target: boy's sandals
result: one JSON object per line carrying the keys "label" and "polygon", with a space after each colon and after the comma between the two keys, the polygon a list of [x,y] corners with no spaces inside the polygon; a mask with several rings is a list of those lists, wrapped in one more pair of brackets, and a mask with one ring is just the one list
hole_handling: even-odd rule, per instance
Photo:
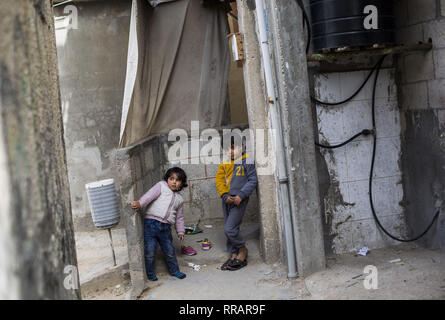
{"label": "boy's sandals", "polygon": [[231,262],[227,267],[227,269],[231,271],[235,271],[240,269],[246,266],[247,266],[247,259],[244,260],[244,261],[237,259],[235,259],[231,261]]}
{"label": "boy's sandals", "polygon": [[238,270],[248,265],[247,264],[248,251],[247,250],[246,255],[244,261],[240,260],[241,259],[233,258],[235,259],[230,258],[221,266],[221,270],[228,270],[233,271]]}
{"label": "boy's sandals", "polygon": [[241,260],[236,258],[232,260],[228,266],[228,270],[233,271],[239,270],[240,269],[248,265],[247,261],[248,253],[247,249],[244,250],[246,250],[246,254],[244,260]]}
{"label": "boy's sandals", "polygon": [[229,270],[229,266],[232,262],[233,261],[230,257],[221,267],[221,270]]}

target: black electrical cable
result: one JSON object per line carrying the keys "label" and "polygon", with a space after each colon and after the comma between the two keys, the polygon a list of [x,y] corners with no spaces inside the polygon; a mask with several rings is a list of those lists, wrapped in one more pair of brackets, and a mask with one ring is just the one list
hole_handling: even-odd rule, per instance
{"label": "black electrical cable", "polygon": [[[376,135],[373,135],[373,148],[371,166],[369,182],[369,196],[372,213],[374,218],[376,222],[383,232],[391,238],[397,241],[402,242],[412,242],[417,240],[424,236],[431,228],[435,221],[438,217],[440,213],[440,208],[436,213],[431,222],[424,232],[417,236],[413,238],[409,239],[404,239],[398,238],[394,236],[390,233],[383,227],[376,214],[373,202],[372,195],[372,183],[376,151],[377,139]],[[380,60],[378,64],[377,69],[376,75],[374,81],[372,97],[372,120],[373,128],[376,128],[375,111],[376,90],[378,78],[381,66],[386,56],[385,54]]]}
{"label": "black electrical cable", "polygon": [[312,38],[311,31],[311,27],[310,22],[303,4],[302,0],[296,0],[297,3],[301,9],[303,14],[303,23],[305,23],[307,28],[307,36],[306,53],[309,53],[311,41],[311,36]]}
{"label": "black electrical cable", "polygon": [[[377,139],[375,132],[376,123],[375,118],[375,99],[377,83],[380,70],[386,55],[384,55],[372,69],[363,83],[353,95],[342,101],[333,103],[320,101],[311,95],[311,100],[321,105],[330,106],[335,106],[343,104],[353,99],[364,87],[371,77],[373,73],[377,70],[374,81],[372,97],[372,118],[373,130],[366,129],[350,138],[350,139],[338,145],[331,146],[323,145],[315,142],[316,146],[329,149],[333,149],[341,147],[349,143],[361,135],[366,135],[373,134],[373,149],[370,174],[369,183],[369,194],[370,204],[373,216],[376,222],[383,232],[391,238],[400,242],[410,242],[418,240],[426,234],[431,228],[440,213],[440,209],[438,209],[431,222],[426,229],[426,230],[419,235],[411,239],[404,239],[398,238],[389,233],[383,226],[376,215],[372,197],[372,185],[376,151]],[[296,0],[303,13],[303,17],[304,23],[306,23],[308,35],[306,53],[309,52],[311,37],[311,26],[305,9],[302,0]]]}
{"label": "black electrical cable", "polygon": [[402,239],[394,236],[385,229],[378,218],[374,207],[372,193],[372,187],[377,141],[376,131],[375,106],[377,83],[381,67],[386,56],[385,54],[374,67],[363,84],[361,86],[354,95],[344,101],[335,103],[319,102],[316,100],[319,104],[326,105],[337,105],[342,104],[350,100],[360,92],[363,88],[375,70],[376,74],[374,80],[372,95],[372,120],[373,130],[366,129],[341,144],[333,146],[328,146],[315,143],[318,146],[324,148],[332,149],[341,147],[352,141],[362,134],[365,135],[373,134],[373,148],[369,181],[369,197],[372,214],[374,219],[379,227],[386,235],[395,240],[401,242],[412,242],[417,240],[424,236],[429,231],[440,214],[440,209],[438,209],[428,227],[422,233],[415,237],[410,239]]}
{"label": "black electrical cable", "polygon": [[[329,102],[322,102],[311,96],[311,99],[317,103],[322,105],[331,106],[335,106],[343,104],[351,100],[362,90],[369,80],[374,72],[378,67],[380,65],[383,63],[384,57],[382,57],[374,66],[363,83],[353,95],[347,99],[343,101],[333,103]],[[348,140],[338,145],[334,146],[332,146],[322,145],[316,142],[315,141],[316,146],[329,149],[333,149],[341,147],[347,144],[355,139],[359,136],[363,134],[364,135],[368,135],[375,132],[372,130],[365,129]]]}
{"label": "black electrical cable", "polygon": [[379,65],[381,65],[385,57],[384,55],[375,65],[371,70],[364,82],[362,84],[353,95],[343,101],[331,103],[333,102],[324,102],[319,100],[312,96],[311,95],[311,100],[316,103],[322,105],[331,106],[335,106],[343,104],[351,100],[362,90],[369,80],[376,69],[377,69]]}
{"label": "black electrical cable", "polygon": [[362,135],[368,135],[374,133],[374,131],[372,130],[366,129],[358,133],[346,141],[340,144],[332,146],[328,145],[323,145],[316,142],[315,141],[315,145],[322,148],[331,149],[339,148],[351,142],[357,138]]}

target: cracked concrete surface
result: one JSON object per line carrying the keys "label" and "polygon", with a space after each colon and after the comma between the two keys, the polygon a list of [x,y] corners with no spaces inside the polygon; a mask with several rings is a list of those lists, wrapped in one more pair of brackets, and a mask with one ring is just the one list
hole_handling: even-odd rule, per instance
{"label": "cracked concrete surface", "polygon": [[[402,299],[445,299],[445,254],[437,250],[426,249],[413,244],[403,244],[381,249],[371,250],[367,256],[358,256],[354,254],[332,255],[327,260],[328,268],[305,279],[306,287],[309,291],[313,299],[381,299],[385,300]],[[364,280],[368,274],[364,274],[364,267],[371,264],[377,268],[378,276],[378,288],[374,290],[367,290],[364,286]],[[400,258],[399,262],[389,262]]]}

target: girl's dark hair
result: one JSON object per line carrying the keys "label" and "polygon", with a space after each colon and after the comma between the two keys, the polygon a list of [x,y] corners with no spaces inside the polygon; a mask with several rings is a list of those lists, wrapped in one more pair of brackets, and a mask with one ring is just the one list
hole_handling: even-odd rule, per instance
{"label": "girl's dark hair", "polygon": [[164,176],[164,180],[167,182],[169,178],[170,178],[173,173],[177,174],[179,180],[182,182],[181,187],[178,191],[181,191],[183,188],[188,187],[187,180],[187,176],[184,170],[178,167],[175,167],[168,169]]}

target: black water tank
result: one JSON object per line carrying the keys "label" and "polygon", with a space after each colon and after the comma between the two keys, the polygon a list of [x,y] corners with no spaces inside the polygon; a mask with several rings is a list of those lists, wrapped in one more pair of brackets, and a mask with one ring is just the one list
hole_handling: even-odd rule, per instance
{"label": "black water tank", "polygon": [[[392,0],[310,0],[312,23],[312,39],[315,52],[321,51],[325,49],[362,46],[371,46],[375,44],[394,44],[395,40],[395,27],[393,11],[393,4]],[[375,6],[367,8],[377,9],[377,29],[369,29],[369,25],[365,29],[365,18],[371,14],[369,10],[364,13],[366,6]]]}

